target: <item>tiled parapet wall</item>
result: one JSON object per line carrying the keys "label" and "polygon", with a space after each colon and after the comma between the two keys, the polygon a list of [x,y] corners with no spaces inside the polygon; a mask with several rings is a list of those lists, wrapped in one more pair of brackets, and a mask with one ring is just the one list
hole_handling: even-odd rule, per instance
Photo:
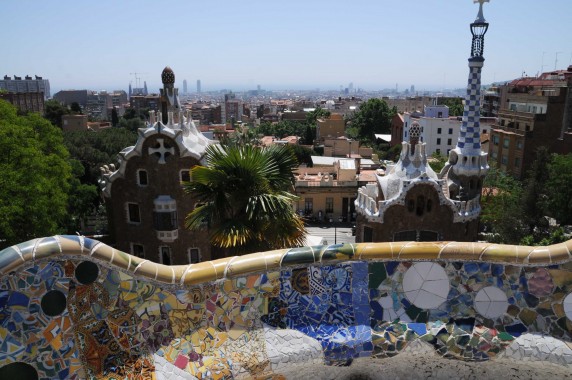
{"label": "tiled parapet wall", "polygon": [[0,378],[17,373],[22,380],[26,371],[47,379],[68,378],[237,378],[270,377],[301,363],[349,364],[356,357],[376,358],[397,355],[407,347],[426,346],[445,356],[468,360],[486,360],[501,356],[533,360],[546,360],[572,366],[572,241],[548,247],[530,247],[467,243],[369,243],[273,251],[184,266],[166,267],[131,256],[93,240],[76,236],[57,236],[28,242],[0,251]]}

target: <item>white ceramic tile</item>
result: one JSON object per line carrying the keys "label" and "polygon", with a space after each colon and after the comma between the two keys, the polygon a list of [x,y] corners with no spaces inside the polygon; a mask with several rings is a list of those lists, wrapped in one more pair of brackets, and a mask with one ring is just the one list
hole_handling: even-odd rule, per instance
{"label": "white ceramic tile", "polygon": [[419,263],[414,263],[412,266],[420,275],[423,279],[427,279],[430,272],[433,267],[434,263],[430,262],[417,262]]}
{"label": "white ceramic tile", "polygon": [[474,306],[478,313],[488,318],[497,318],[503,315],[506,311],[508,307],[508,300],[506,294],[500,289],[496,287],[490,286],[480,290],[475,297]]}
{"label": "white ceramic tile", "polygon": [[432,293],[441,297],[447,297],[449,290],[449,281],[447,280],[436,280],[434,281],[425,281],[423,285],[422,289],[430,293]]}
{"label": "white ceramic tile", "polygon": [[380,297],[380,300],[379,298],[378,302],[384,310],[387,309],[393,309],[393,300],[391,296],[388,296],[384,297]]}
{"label": "white ceramic tile", "polygon": [[427,280],[448,280],[448,277],[445,271],[440,265],[436,263],[432,263],[432,266],[430,271],[427,277],[424,278]]}
{"label": "white ceramic tile", "polygon": [[408,269],[403,278],[403,291],[407,293],[408,292],[421,289],[422,285],[423,285],[424,279],[420,273],[413,266]]}
{"label": "white ceramic tile", "polygon": [[417,297],[416,301],[414,305],[422,309],[432,309],[438,307],[447,299],[443,297],[426,291],[422,289]]}
{"label": "white ceramic tile", "polygon": [[450,286],[446,272],[439,264],[430,262],[420,262],[412,265],[405,274],[403,280],[403,289],[408,300],[418,307],[424,309],[430,309],[439,307],[446,299],[449,292]]}
{"label": "white ceramic tile", "polygon": [[569,320],[572,320],[572,292],[565,297],[565,298],[563,302],[564,310],[566,315]]}

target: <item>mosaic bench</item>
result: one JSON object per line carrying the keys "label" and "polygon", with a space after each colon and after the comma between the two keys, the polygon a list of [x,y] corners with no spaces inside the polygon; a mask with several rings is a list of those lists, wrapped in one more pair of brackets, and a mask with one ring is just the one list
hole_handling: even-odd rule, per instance
{"label": "mosaic bench", "polygon": [[452,242],[418,243],[414,242],[368,243],[297,248],[260,253],[182,266],[164,266],[126,254],[95,240],[77,236],[55,236],[26,242],[0,251],[0,379],[81,379],[85,378],[128,379],[280,378],[285,369],[308,363],[350,365],[355,358],[385,358],[415,347],[428,347],[444,357],[475,361],[507,357],[516,359],[549,361],[572,368],[572,241],[547,247],[534,247]]}

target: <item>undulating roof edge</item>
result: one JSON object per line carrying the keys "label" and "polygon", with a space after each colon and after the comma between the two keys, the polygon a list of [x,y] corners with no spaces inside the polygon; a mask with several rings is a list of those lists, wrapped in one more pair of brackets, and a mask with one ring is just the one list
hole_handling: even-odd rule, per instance
{"label": "undulating roof edge", "polygon": [[473,261],[513,265],[544,266],[572,262],[572,240],[548,246],[524,246],[487,243],[453,242],[393,242],[344,244],[284,249],[230,257],[195,264],[167,266],[137,257],[115,249],[99,241],[82,236],[68,235],[55,235],[57,236],[34,239],[5,249],[0,252],[0,274],[6,275],[34,262],[63,256],[91,258],[135,275],[166,284],[193,285],[257,273],[279,270],[287,267],[316,265],[343,261]]}

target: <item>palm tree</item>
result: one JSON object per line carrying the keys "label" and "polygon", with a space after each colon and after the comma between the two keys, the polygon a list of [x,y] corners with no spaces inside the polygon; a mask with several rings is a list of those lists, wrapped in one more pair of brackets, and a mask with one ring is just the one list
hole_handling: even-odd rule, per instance
{"label": "palm tree", "polygon": [[306,231],[302,220],[294,211],[292,206],[297,197],[288,191],[293,188],[293,177],[292,170],[298,165],[292,150],[285,146],[272,146],[268,148],[259,148],[248,145],[242,146],[230,146],[212,145],[207,148],[206,155],[207,166],[195,166],[192,170],[192,181],[184,184],[185,192],[195,197],[200,205],[193,210],[186,218],[186,227],[195,230],[208,226],[211,242],[214,246],[222,248],[232,248],[239,254],[272,249],[284,248],[303,245]]}

